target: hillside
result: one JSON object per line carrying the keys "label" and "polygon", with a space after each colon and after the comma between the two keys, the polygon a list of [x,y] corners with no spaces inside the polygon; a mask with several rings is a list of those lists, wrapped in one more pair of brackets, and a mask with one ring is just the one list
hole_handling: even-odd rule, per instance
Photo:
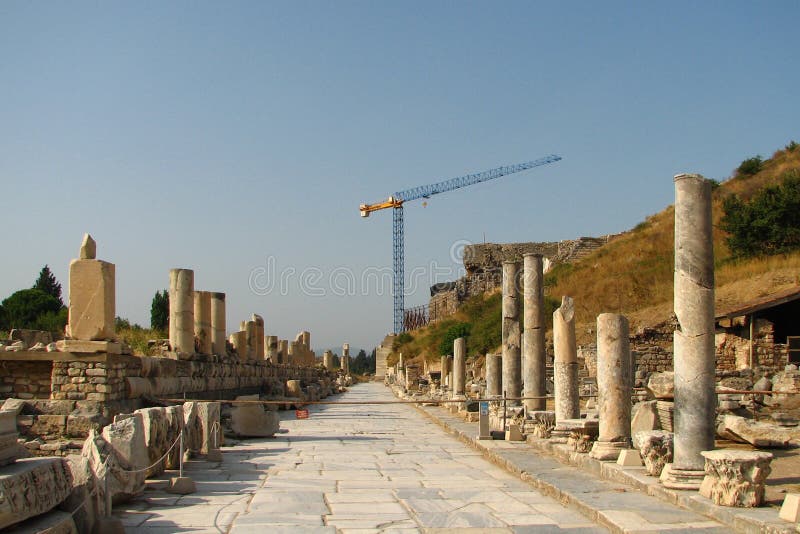
{"label": "hillside", "polygon": [[[549,309],[565,294],[575,298],[578,343],[593,342],[594,323],[597,315],[604,312],[624,313],[631,321],[632,331],[640,327],[657,324],[668,319],[672,309],[673,282],[674,208],[669,206],[576,263],[558,265],[544,277]],[[779,184],[787,171],[800,171],[800,146],[792,143],[763,162],[753,174],[738,172],[715,188],[713,195],[714,238],[718,308],[726,308],[786,288],[800,285],[800,251],[787,255],[734,260],[725,243],[726,234],[719,227],[724,199],[734,193],[747,200],[764,187]],[[499,345],[499,295],[474,298],[450,319],[403,337],[397,349],[413,356],[438,357],[437,349],[449,328],[460,321],[471,324],[473,336],[480,331],[481,343],[468,343],[468,354],[478,354],[487,342],[496,339],[495,350]],[[495,330],[496,336],[486,335]]]}

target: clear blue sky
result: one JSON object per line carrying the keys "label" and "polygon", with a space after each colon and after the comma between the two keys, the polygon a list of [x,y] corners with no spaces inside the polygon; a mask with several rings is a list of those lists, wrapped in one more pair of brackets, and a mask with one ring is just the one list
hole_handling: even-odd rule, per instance
{"label": "clear blue sky", "polygon": [[[427,278],[406,301],[410,305],[426,303],[429,282],[456,278],[459,265],[449,257],[452,242],[549,241],[624,231],[673,201],[672,175],[691,171],[722,180],[747,156],[770,153],[800,136],[800,67],[797,57],[799,2],[346,2],[0,2],[0,169],[3,233],[0,299],[32,284],[41,266],[48,263],[66,289],[68,261],[76,255],[83,232],[90,232],[98,241],[98,257],[117,264],[117,314],[147,325],[152,293],[167,286],[170,267],[194,268],[197,288],[227,292],[229,327],[255,312],[265,316],[267,332],[286,338],[308,328],[315,348],[341,345],[372,348],[391,327],[391,295],[357,285],[355,295],[333,295],[327,281],[332,273],[391,267],[391,213],[385,212],[360,220],[357,207],[404,188],[556,153],[562,162],[444,195],[406,206],[406,272],[425,266]],[[277,273],[294,268],[283,295],[279,287],[260,295],[250,289],[251,272],[268,264],[273,257]],[[300,273],[307,272],[304,284],[323,296],[301,291]]]}

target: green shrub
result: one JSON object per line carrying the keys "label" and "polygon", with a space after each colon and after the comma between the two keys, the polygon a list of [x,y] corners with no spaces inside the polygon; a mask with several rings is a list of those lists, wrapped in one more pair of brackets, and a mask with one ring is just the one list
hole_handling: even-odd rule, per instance
{"label": "green shrub", "polygon": [[744,160],[738,167],[736,172],[737,176],[743,177],[747,177],[752,176],[758,173],[762,169],[764,161],[760,155]]}
{"label": "green shrub", "polygon": [[152,329],[164,332],[168,329],[169,323],[169,296],[166,289],[162,291],[157,290],[152,300],[151,307],[151,327]]}
{"label": "green shrub", "polygon": [[743,200],[735,195],[728,196],[723,202],[724,214],[719,225],[728,235],[726,242],[734,257],[748,257],[781,254],[800,249],[800,172],[790,171],[784,175],[781,185],[764,188],[748,201]]}
{"label": "green shrub", "polygon": [[445,333],[439,345],[439,354],[443,356],[452,354],[453,348],[453,342],[457,339],[463,337],[467,338],[470,334],[471,325],[468,323],[457,323],[449,328]]}

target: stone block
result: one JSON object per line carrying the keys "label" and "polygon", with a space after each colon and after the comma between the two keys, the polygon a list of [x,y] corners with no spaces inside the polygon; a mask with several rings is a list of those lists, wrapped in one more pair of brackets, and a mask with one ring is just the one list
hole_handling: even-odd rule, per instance
{"label": "stone block", "polygon": [[638,449],[643,459],[648,475],[660,477],[666,465],[672,462],[674,445],[673,444],[673,434],[669,432],[661,430],[653,431],[640,431],[633,435],[633,440],[634,446]]}
{"label": "stone block", "polygon": [[[280,418],[277,412],[265,410],[264,405],[254,404],[234,404],[231,408],[231,430],[237,437],[272,437],[279,429]],[[259,401],[259,395],[238,396],[235,400],[240,400],[244,401],[248,400]]]}
{"label": "stone block", "polygon": [[138,495],[144,488],[145,472],[139,471],[150,465],[146,443],[144,426],[141,414],[132,414],[125,419],[117,420],[103,429],[102,438],[108,443],[114,454],[115,464],[118,464],[119,470],[113,475],[119,480],[120,490],[114,494],[114,498],[125,499]]}
{"label": "stone block", "polygon": [[69,513],[62,511],[52,511],[28,520],[15,526],[10,532],[10,534],[77,534],[80,532],[87,532],[89,531],[79,530],[73,518]]}
{"label": "stone block", "polygon": [[194,481],[188,477],[172,477],[166,489],[166,491],[170,493],[184,495],[193,493],[197,490]]}
{"label": "stone block", "polygon": [[635,411],[631,423],[631,436],[638,432],[657,430],[661,428],[657,407],[657,401],[645,401],[637,404],[634,408]]}
{"label": "stone block", "polygon": [[625,449],[620,451],[619,455],[616,462],[619,465],[625,467],[638,467],[643,465],[641,457],[639,451],[634,449]]}
{"label": "stone block", "polygon": [[69,337],[80,340],[113,340],[115,336],[115,268],[114,264],[99,260],[85,259],[70,262],[69,279],[69,317],[67,329]]}
{"label": "stone block", "polygon": [[524,441],[524,437],[522,433],[519,425],[513,424],[509,424],[505,434],[505,441]]}
{"label": "stone block", "polygon": [[647,387],[656,399],[671,400],[674,398],[674,390],[675,386],[674,381],[674,373],[670,371],[666,372],[654,373],[649,378]]}
{"label": "stone block", "polygon": [[784,500],[779,513],[779,517],[784,520],[795,523],[800,522],[800,494],[794,493],[790,493],[785,496]]}
{"label": "stone block", "polygon": [[98,341],[78,340],[75,339],[71,340],[61,340],[55,343],[59,352],[65,352],[77,354],[92,354],[97,353],[122,354],[122,347],[120,343],[111,341]]}
{"label": "stone block", "polygon": [[12,463],[23,454],[17,442],[18,434],[16,421],[17,417],[15,410],[0,410],[0,466],[6,465]]}
{"label": "stone block", "polygon": [[70,471],[66,461],[61,458],[26,458],[3,468],[0,474],[0,529],[29,518],[45,513],[57,506],[69,496],[72,488]]}
{"label": "stone block", "polygon": [[758,507],[764,502],[765,481],[771,471],[770,463],[773,457],[771,453],[757,451],[727,450],[726,449],[700,452],[705,459],[705,476],[700,487],[700,494],[713,501],[716,505],[735,507]]}

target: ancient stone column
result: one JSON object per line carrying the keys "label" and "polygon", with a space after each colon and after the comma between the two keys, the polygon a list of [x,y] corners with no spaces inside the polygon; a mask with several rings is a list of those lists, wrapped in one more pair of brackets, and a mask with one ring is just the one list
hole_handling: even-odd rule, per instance
{"label": "ancient stone column", "polygon": [[444,390],[446,387],[447,377],[449,372],[448,365],[448,356],[445,355],[440,357],[441,366],[440,389]]}
{"label": "ancient stone column", "polygon": [[486,393],[487,397],[502,396],[502,356],[499,354],[486,354],[485,360],[486,364]]}
{"label": "ancient stone column", "polygon": [[524,397],[539,397],[541,398],[524,400],[524,405],[528,411],[544,410],[546,406],[546,359],[545,336],[543,275],[543,259],[541,254],[524,254],[523,281],[523,304],[524,322],[523,341]]}
{"label": "ancient stone column", "polygon": [[169,303],[169,339],[172,350],[178,352],[195,353],[194,336],[194,271],[189,269],[170,269]]}
{"label": "ancient stone column", "polygon": [[289,364],[289,340],[279,340],[279,363],[284,364]]}
{"label": "ancient stone column", "polygon": [[[520,334],[518,292],[519,274],[519,262],[505,261],[503,265],[502,296],[502,330],[501,334],[502,350],[502,389],[508,397],[521,397],[521,373]],[[509,401],[508,405],[519,405],[521,401]]]}
{"label": "ancient stone column", "polygon": [[226,354],[226,314],[225,293],[215,292],[210,293],[211,301],[211,336],[212,352],[218,355],[222,355]]}
{"label": "ancient stone column", "polygon": [[349,369],[350,359],[349,352],[350,348],[348,343],[343,343],[343,350],[340,365],[341,368],[345,374],[349,374]]}
{"label": "ancient stone column", "polygon": [[674,376],[675,380],[674,403],[674,461],[670,470],[661,480],[666,487],[677,489],[698,489],[704,477],[704,459],[700,452],[714,449],[716,400],[715,391],[715,370],[714,271],[711,200],[711,182],[698,175],[690,174],[675,175],[675,239],[674,310],[679,326],[674,333]]}
{"label": "ancient stone column", "polygon": [[333,370],[334,366],[333,353],[329,350],[325,350],[323,354],[323,366],[328,370]]}
{"label": "ancient stone column", "polygon": [[249,359],[255,359],[256,357],[258,341],[258,326],[256,321],[251,320],[244,322],[244,330],[246,333],[247,357]]}
{"label": "ancient stone column", "polygon": [[564,437],[559,426],[561,421],[569,419],[576,419],[580,417],[577,352],[574,316],[574,303],[572,298],[568,296],[563,296],[561,306],[553,313],[554,353],[554,377],[556,426],[553,433],[558,438]]}
{"label": "ancient stone column", "polygon": [[278,356],[279,351],[278,344],[278,337],[270,335],[271,336],[266,336],[266,359],[271,361],[274,364],[280,363]]}
{"label": "ancient stone column", "polygon": [[292,341],[288,343],[287,359],[287,363],[294,365],[299,365],[303,362],[297,360],[300,356],[299,352],[300,342],[296,341]]}
{"label": "ancient stone column", "polygon": [[211,294],[207,291],[194,291],[194,333],[195,337],[198,341],[198,354],[210,354],[212,342],[211,335]]}
{"label": "ancient stone column", "polygon": [[248,359],[248,354],[247,333],[244,331],[239,331],[230,335],[230,342],[234,349],[236,350],[239,360],[244,361]]}
{"label": "ancient stone column", "polygon": [[465,352],[466,354],[465,341],[464,337],[454,340],[453,349],[454,353],[453,362],[453,385],[451,397],[463,397],[465,393],[466,371]]}
{"label": "ancient stone column", "polygon": [[592,457],[602,460],[617,460],[621,450],[631,448],[631,411],[632,375],[628,320],[622,315],[606,313],[598,316],[597,321],[597,379],[598,391],[599,435],[590,454]]}
{"label": "ancient stone column", "polygon": [[263,317],[254,313],[250,319],[256,324],[255,343],[255,353],[254,355],[255,359],[261,360],[265,359],[265,326]]}
{"label": "ancient stone column", "polygon": [[305,347],[310,350],[311,346],[310,345],[310,332],[306,331],[302,331],[301,333],[300,331],[300,340]]}

